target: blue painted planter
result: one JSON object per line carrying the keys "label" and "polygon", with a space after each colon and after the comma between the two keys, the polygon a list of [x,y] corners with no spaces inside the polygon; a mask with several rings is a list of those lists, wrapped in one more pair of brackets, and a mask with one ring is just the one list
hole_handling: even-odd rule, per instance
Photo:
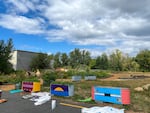
{"label": "blue painted planter", "polygon": [[57,84],[53,84],[49,87],[51,87],[50,90],[51,88],[50,93],[57,96],[65,96],[65,97],[69,96],[73,96],[74,94],[74,86],[72,85],[65,85]]}
{"label": "blue painted planter", "polygon": [[92,89],[92,99],[96,101],[107,102],[118,104],[125,104],[123,105],[127,104],[130,104],[130,92],[128,88],[111,87],[110,87],[94,86]]}

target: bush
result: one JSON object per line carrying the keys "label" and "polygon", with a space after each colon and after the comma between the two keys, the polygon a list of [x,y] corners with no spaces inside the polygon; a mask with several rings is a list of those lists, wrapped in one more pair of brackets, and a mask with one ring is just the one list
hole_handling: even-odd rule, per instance
{"label": "bush", "polygon": [[72,76],[76,74],[77,73],[73,70],[70,70],[65,73],[69,76],[67,77],[70,77],[71,79]]}
{"label": "bush", "polygon": [[38,78],[34,76],[31,76],[25,79],[24,80],[24,81],[35,82],[40,82],[40,80]]}
{"label": "bush", "polygon": [[56,73],[52,72],[48,73],[45,73],[42,77],[44,81],[44,85],[49,86],[51,82],[56,80]]}
{"label": "bush", "polygon": [[8,81],[9,76],[5,75],[7,76],[3,75],[1,75],[0,78],[0,82],[3,83],[7,83]]}
{"label": "bush", "polygon": [[58,81],[56,81],[51,84],[55,84],[68,85],[73,85],[73,83],[71,82],[66,82],[60,81],[62,82]]}
{"label": "bush", "polygon": [[7,83],[17,83],[22,82],[25,78],[25,74],[24,73],[20,71],[19,73],[18,71],[9,75],[1,75],[0,78],[0,82]]}
{"label": "bush", "polygon": [[100,71],[96,72],[97,79],[98,78],[106,78],[110,76],[111,75],[104,71]]}
{"label": "bush", "polygon": [[11,74],[8,78],[8,82],[11,83],[17,83],[21,82],[26,78],[25,75],[25,71],[18,70],[20,71],[16,71],[16,72]]}
{"label": "bush", "polygon": [[96,76],[98,78],[105,78],[110,76],[111,75],[107,72],[103,71],[92,71],[90,72],[85,74],[85,76]]}

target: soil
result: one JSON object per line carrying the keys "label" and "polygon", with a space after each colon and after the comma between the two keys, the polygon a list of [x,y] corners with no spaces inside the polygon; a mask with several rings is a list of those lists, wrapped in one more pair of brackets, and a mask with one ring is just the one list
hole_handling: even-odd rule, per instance
{"label": "soil", "polygon": [[122,72],[118,73],[113,73],[111,74],[112,76],[108,78],[103,79],[103,80],[110,81],[119,81],[123,79],[141,79],[150,78],[150,73],[138,72]]}
{"label": "soil", "polygon": [[15,89],[15,85],[13,84],[9,84],[5,85],[0,85],[0,89],[3,91],[7,91]]}

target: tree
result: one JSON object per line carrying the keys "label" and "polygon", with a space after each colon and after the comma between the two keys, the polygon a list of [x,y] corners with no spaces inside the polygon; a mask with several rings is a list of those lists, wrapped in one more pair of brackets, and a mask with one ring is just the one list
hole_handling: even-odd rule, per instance
{"label": "tree", "polygon": [[81,63],[80,61],[81,64],[89,66],[90,62],[91,59],[90,54],[88,51],[84,50],[82,50],[81,52],[80,50],[81,58]]}
{"label": "tree", "polygon": [[51,54],[47,56],[49,57],[48,58],[50,62],[50,68],[53,69],[54,67],[54,56],[55,55]]}
{"label": "tree", "polygon": [[90,64],[88,65],[90,65],[90,69],[96,69],[96,58],[95,60],[94,58],[90,60]]}
{"label": "tree", "polygon": [[80,65],[81,61],[81,54],[79,49],[75,49],[74,51],[70,52],[70,56],[69,54],[70,58],[70,65],[74,68],[75,68]]}
{"label": "tree", "polygon": [[77,68],[81,66],[84,67],[85,65],[85,67],[90,65],[90,59],[91,61],[90,53],[88,51],[84,50],[80,50],[76,48],[75,47],[74,51],[70,52],[69,56],[70,60],[70,64],[73,68]]}
{"label": "tree", "polygon": [[116,51],[112,53],[109,57],[109,64],[110,68],[116,71],[122,71],[123,69],[123,60],[124,58],[122,52],[118,50],[116,50]]}
{"label": "tree", "polygon": [[69,62],[69,61],[68,57],[66,53],[62,53],[61,56],[61,60],[62,66],[68,66]]}
{"label": "tree", "polygon": [[96,62],[96,66],[98,69],[107,70],[108,68],[108,58],[106,54],[104,52],[102,55],[97,57]]}
{"label": "tree", "polygon": [[144,50],[140,51],[137,55],[136,58],[135,58],[137,62],[140,66],[140,69],[143,71],[150,71],[150,50]]}
{"label": "tree", "polygon": [[139,64],[133,59],[135,58],[130,57],[127,55],[125,56],[124,57],[123,62],[122,67],[123,65],[123,70],[126,71],[138,71],[139,69]]}
{"label": "tree", "polygon": [[135,71],[135,72],[139,70],[140,65],[135,61],[132,61],[131,64],[131,71]]}
{"label": "tree", "polygon": [[6,45],[4,41],[5,40],[0,40],[0,73],[3,73],[8,74],[9,73],[13,70],[12,66],[9,61],[11,58],[11,53],[13,50],[13,42],[11,38],[7,41]]}
{"label": "tree", "polygon": [[96,59],[95,63],[95,67],[96,69],[100,69],[101,60],[101,56],[98,56]]}
{"label": "tree", "polygon": [[54,68],[57,68],[62,66],[61,62],[61,58],[59,57],[61,57],[61,53],[59,52],[55,54],[54,59]]}
{"label": "tree", "polygon": [[30,68],[35,70],[36,69],[44,69],[48,68],[50,64],[50,60],[47,54],[41,53],[40,52],[37,56],[32,59],[30,66]]}

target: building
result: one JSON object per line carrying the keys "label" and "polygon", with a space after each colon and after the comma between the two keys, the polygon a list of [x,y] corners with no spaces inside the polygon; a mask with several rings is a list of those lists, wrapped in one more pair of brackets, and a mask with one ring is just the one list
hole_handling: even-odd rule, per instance
{"label": "building", "polygon": [[38,54],[38,53],[26,51],[19,50],[15,50],[11,53],[12,57],[10,61],[10,62],[13,66],[13,69],[16,70],[30,70],[30,64],[33,58],[37,56]]}

